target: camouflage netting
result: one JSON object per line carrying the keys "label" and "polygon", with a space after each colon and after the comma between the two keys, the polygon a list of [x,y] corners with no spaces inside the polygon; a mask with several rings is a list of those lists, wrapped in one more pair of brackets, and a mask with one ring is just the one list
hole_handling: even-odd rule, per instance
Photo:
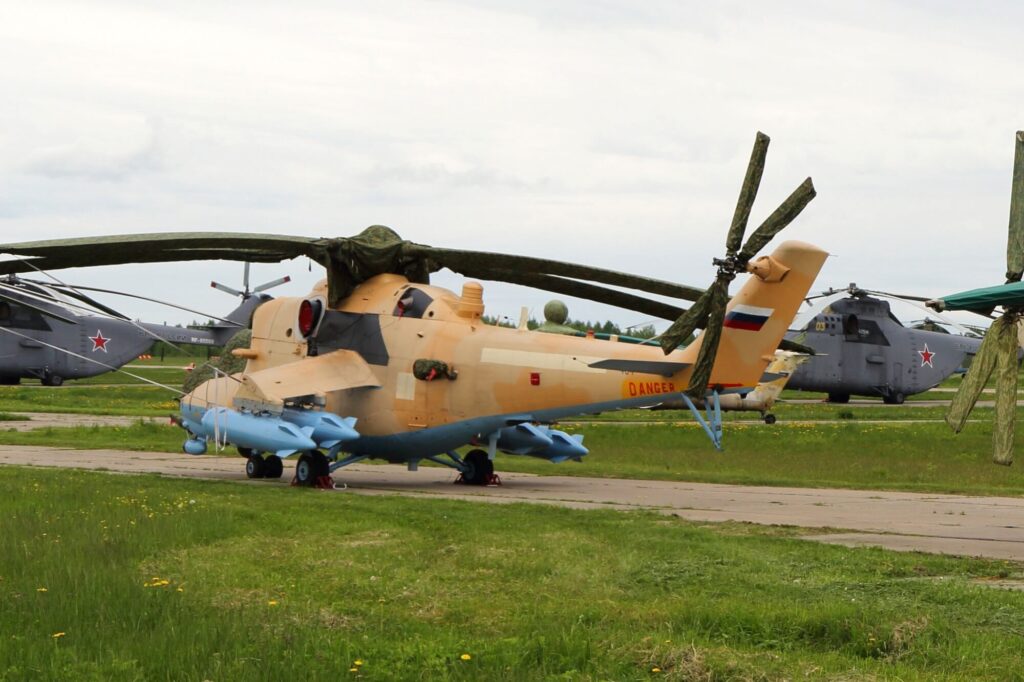
{"label": "camouflage netting", "polygon": [[215,369],[230,375],[241,372],[245,369],[247,360],[233,355],[231,351],[238,348],[249,348],[252,337],[252,330],[246,329],[235,334],[226,344],[220,357],[215,361],[198,366],[186,379],[183,385],[183,389],[187,394],[204,382],[215,376]]}

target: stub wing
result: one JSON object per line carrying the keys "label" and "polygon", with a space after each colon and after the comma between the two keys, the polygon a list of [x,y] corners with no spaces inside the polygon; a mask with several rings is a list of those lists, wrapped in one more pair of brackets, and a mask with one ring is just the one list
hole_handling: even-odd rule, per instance
{"label": "stub wing", "polygon": [[292,397],[320,394],[349,389],[367,387],[380,387],[381,384],[365,361],[357,352],[349,350],[338,350],[323,355],[241,375],[242,384],[235,398],[275,402],[280,402]]}

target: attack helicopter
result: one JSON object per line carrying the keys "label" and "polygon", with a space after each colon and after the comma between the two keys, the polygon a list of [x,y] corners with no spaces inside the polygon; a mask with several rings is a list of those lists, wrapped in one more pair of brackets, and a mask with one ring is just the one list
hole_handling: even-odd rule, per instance
{"label": "attack helicopter", "polygon": [[22,278],[12,274],[0,280],[0,385],[16,385],[24,378],[37,378],[46,386],[61,386],[65,380],[90,377],[121,367],[149,349],[155,341],[212,347],[224,345],[238,330],[247,327],[255,309],[271,297],[261,292],[290,280],[283,278],[249,289],[249,264],[245,265],[242,291],[212,281],[211,286],[241,298],[240,305],[212,325],[202,328],[186,328],[136,321],[97,300],[85,292],[141,298],[202,315],[198,312],[175,304],[108,289],[71,285],[57,280],[49,281]]}
{"label": "attack helicopter", "polygon": [[981,338],[906,327],[892,313],[888,299],[914,301],[926,299],[863,289],[852,283],[843,290],[831,289],[809,299],[845,294],[844,298],[833,301],[810,320],[802,330],[789,332],[786,337],[814,348],[816,354],[794,372],[787,385],[791,389],[827,393],[829,403],[848,403],[851,395],[880,396],[886,404],[902,404],[907,396],[929,390],[968,364],[981,345]]}
{"label": "attack helicopter", "polygon": [[[328,274],[307,296],[276,298],[255,310],[250,345],[230,351],[247,361],[243,372],[207,381],[180,399],[181,424],[187,432],[184,450],[192,455],[233,444],[247,460],[246,471],[251,478],[281,477],[283,458],[298,454],[294,481],[300,485],[324,485],[336,469],[371,457],[408,465],[413,471],[425,460],[457,469],[464,484],[492,482],[497,451],[558,462],[579,459],[588,453],[581,440],[554,427],[567,416],[682,400],[703,424],[716,447],[721,447],[721,395],[750,392],[780,345],[799,348],[782,337],[828,255],[818,247],[797,241],[782,242],[771,254],[758,256],[762,248],[797,216],[816,194],[809,177],[743,242],[764,165],[769,138],[758,133],[721,259],[715,259],[716,278],[707,290],[619,272],[537,258],[439,248],[406,241],[385,226],[373,226],[353,238],[320,239],[278,235],[187,233],[127,235],[2,245],[0,251],[32,260],[0,263],[0,273],[30,266],[49,270],[74,266],[183,260],[232,259],[266,263],[304,255],[324,265]],[[594,339],[548,335],[482,324],[483,287],[475,278],[511,282],[598,301],[674,321],[656,347]],[[468,277],[459,294],[429,284],[429,274],[444,267]],[[602,285],[608,284],[693,301],[688,310]],[[742,272],[750,276],[730,300],[729,283]],[[706,402],[707,419],[694,407],[694,396]],[[697,329],[704,329],[693,344],[677,349]],[[456,450],[466,445],[477,446],[463,457]]]}

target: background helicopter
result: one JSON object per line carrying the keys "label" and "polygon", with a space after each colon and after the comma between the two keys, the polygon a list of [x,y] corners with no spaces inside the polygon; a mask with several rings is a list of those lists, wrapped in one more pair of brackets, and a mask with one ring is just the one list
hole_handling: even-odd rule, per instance
{"label": "background helicopter", "polygon": [[255,308],[271,298],[262,292],[289,280],[284,277],[249,290],[249,264],[246,263],[242,291],[214,282],[210,286],[242,298],[241,304],[213,325],[200,329],[178,327],[135,321],[83,292],[90,291],[143,299],[196,313],[205,317],[213,317],[175,304],[117,291],[70,285],[55,280],[50,282],[26,279],[12,275],[0,280],[0,384],[17,385],[22,378],[39,378],[44,385],[59,386],[66,380],[90,377],[121,367],[149,349],[155,341],[162,340],[173,344],[222,346],[239,330],[248,326]]}
{"label": "background helicopter", "polygon": [[789,379],[790,389],[826,392],[830,402],[847,403],[851,395],[880,396],[886,404],[902,404],[906,396],[928,390],[967,364],[981,345],[981,338],[904,326],[891,312],[890,303],[882,298],[912,302],[926,299],[862,289],[851,283],[845,290],[831,289],[807,300],[847,293],[846,297],[833,301],[810,320],[802,330],[789,332],[786,337],[814,348],[816,354],[799,367]]}

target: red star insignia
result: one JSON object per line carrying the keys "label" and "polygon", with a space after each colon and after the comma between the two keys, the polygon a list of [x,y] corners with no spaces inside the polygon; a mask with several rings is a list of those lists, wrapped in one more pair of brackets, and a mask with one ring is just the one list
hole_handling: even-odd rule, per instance
{"label": "red star insignia", "polygon": [[923,367],[926,365],[930,367],[934,367],[932,362],[933,358],[936,354],[928,349],[928,345],[926,343],[923,350],[917,351],[921,357],[921,366]]}
{"label": "red star insignia", "polygon": [[92,351],[103,350],[106,354],[107,350],[106,344],[112,339],[103,337],[101,330],[98,330],[96,335],[92,337],[88,337],[93,343],[93,347]]}

